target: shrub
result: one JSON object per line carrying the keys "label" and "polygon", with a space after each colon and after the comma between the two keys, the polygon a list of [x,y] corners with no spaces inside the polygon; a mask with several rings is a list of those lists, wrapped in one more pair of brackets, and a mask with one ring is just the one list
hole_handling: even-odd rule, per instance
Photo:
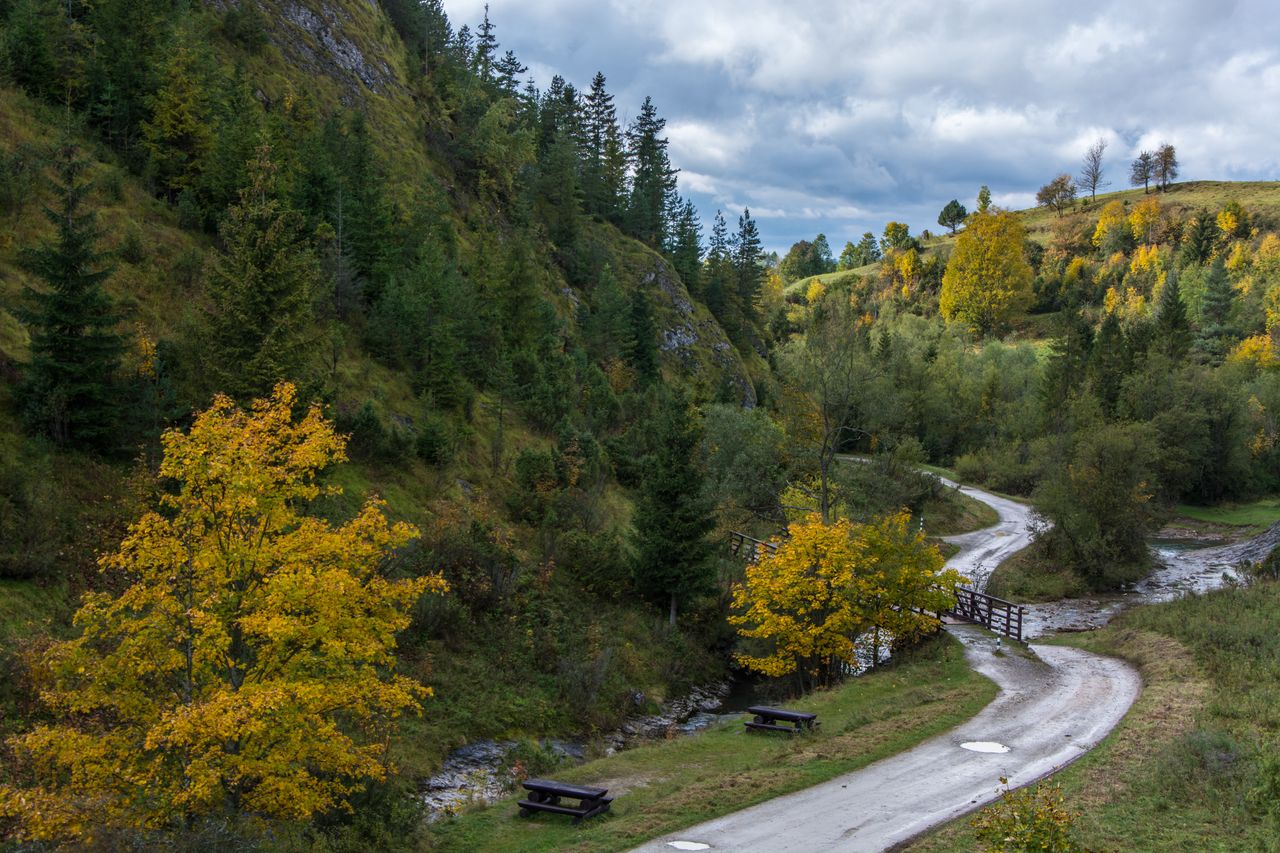
{"label": "shrub", "polygon": [[1000,782],[1005,788],[998,802],[981,812],[971,822],[982,850],[991,853],[1087,853],[1087,849],[1072,838],[1073,822],[1078,815],[1066,809],[1061,788],[1058,784],[1043,783],[1031,788],[1009,789],[1007,778],[1001,777]]}
{"label": "shrub", "polygon": [[451,460],[455,444],[453,431],[447,419],[435,412],[425,418],[419,427],[416,443],[416,450],[419,457],[429,464],[441,467]]}

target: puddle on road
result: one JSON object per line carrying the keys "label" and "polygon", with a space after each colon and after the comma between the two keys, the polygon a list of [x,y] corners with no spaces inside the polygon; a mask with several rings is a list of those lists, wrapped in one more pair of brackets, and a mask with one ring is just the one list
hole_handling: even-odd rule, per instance
{"label": "puddle on road", "polygon": [[961,748],[972,751],[982,753],[1000,754],[1009,752],[1011,748],[996,742],[967,742],[960,744]]}
{"label": "puddle on road", "polygon": [[710,845],[705,843],[685,841],[673,841],[667,843],[667,846],[680,850],[689,851],[697,851],[710,849]]}

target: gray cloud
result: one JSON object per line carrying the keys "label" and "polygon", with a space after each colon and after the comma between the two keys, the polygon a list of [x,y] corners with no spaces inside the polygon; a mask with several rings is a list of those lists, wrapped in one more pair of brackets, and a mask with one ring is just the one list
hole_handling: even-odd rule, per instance
{"label": "gray cloud", "polygon": [[[980,184],[988,184],[1002,203],[1025,205],[1038,187],[1060,171],[1076,172],[1084,148],[1098,136],[1108,140],[1106,177],[1116,189],[1126,184],[1128,163],[1137,151],[1167,140],[1178,146],[1183,179],[1280,179],[1280,27],[1267,0],[1227,3],[1079,0],[1075,3],[982,0],[945,5],[919,0],[817,0],[795,5],[763,0],[525,0],[490,0],[499,40],[544,76],[556,72],[583,86],[598,69],[606,74],[622,115],[632,115],[647,94],[667,119],[673,162],[684,170],[681,187],[709,220],[718,207],[731,218],[750,205],[768,246],[783,251],[794,241],[823,231],[835,247],[893,219],[936,230],[936,212],[953,196],[970,206]],[[483,0],[446,0],[454,26],[480,20]]]}

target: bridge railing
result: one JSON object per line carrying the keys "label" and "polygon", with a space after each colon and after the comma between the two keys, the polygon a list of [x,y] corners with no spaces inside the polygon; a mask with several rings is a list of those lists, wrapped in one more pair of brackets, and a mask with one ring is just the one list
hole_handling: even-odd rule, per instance
{"label": "bridge railing", "polygon": [[730,531],[728,538],[729,551],[732,555],[751,563],[757,562],[765,553],[772,554],[776,553],[778,549],[777,543],[757,539],[736,531]]}
{"label": "bridge railing", "polygon": [[956,606],[945,614],[958,619],[983,625],[996,633],[1021,641],[1025,608],[1006,601],[966,587],[956,587]]}

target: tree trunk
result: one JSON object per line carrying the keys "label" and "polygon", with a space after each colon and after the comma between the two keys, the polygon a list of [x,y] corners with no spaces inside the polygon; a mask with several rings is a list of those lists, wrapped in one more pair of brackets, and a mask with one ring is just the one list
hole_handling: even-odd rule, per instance
{"label": "tree trunk", "polygon": [[677,597],[673,592],[670,596],[669,613],[669,627],[673,628],[676,626],[677,612]]}

